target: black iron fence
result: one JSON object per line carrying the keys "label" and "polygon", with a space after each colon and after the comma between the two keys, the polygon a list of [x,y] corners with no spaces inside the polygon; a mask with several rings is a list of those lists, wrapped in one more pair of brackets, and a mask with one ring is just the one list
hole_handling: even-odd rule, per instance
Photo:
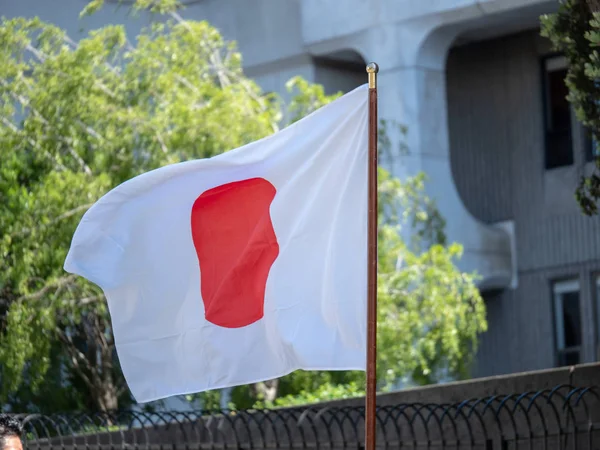
{"label": "black iron fence", "polygon": [[[162,450],[229,449],[295,449],[312,448],[335,449],[359,449],[363,448],[364,408],[360,406],[332,407],[317,406],[268,410],[201,412],[120,412],[108,414],[21,415],[26,435],[25,442],[27,449],[101,450],[124,449]],[[550,390],[470,399],[454,404],[397,404],[378,408],[378,448],[482,449],[600,449],[600,391],[597,387],[582,388],[559,386]]]}

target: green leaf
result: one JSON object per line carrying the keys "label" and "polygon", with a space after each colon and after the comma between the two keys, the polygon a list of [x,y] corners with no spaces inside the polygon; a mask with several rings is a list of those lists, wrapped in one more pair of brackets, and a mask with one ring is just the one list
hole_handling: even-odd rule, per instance
{"label": "green leaf", "polygon": [[91,0],[84,8],[80,13],[80,18],[83,17],[88,16],[93,14],[102,8],[104,4],[104,0]]}

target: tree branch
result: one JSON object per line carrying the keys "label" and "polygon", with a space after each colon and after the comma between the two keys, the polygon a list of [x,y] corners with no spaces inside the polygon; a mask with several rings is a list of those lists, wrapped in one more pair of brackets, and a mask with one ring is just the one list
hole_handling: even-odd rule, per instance
{"label": "tree branch", "polygon": [[80,362],[85,362],[87,367],[87,360],[83,354],[77,349],[72,340],[70,336],[63,332],[59,330],[58,334],[59,338],[63,343],[69,354],[70,355],[73,366],[77,373],[83,380],[88,387],[92,392],[95,390],[96,386],[95,384],[85,372]]}
{"label": "tree branch", "polygon": [[[86,210],[94,204],[92,203],[86,203],[88,204],[81,205],[66,212],[58,216],[46,224],[41,225],[36,229],[45,228],[51,226],[80,212],[81,211]],[[11,238],[20,238],[25,236],[31,233],[35,228],[25,228],[20,231],[16,233],[11,234]]]}
{"label": "tree branch", "polygon": [[32,294],[28,294],[17,298],[17,301],[22,301],[37,300],[41,298],[49,292],[52,289],[56,287],[60,288],[67,285],[72,283],[76,279],[76,275],[71,275],[61,278],[60,278],[53,283],[48,284],[38,291]]}
{"label": "tree branch", "polygon": [[[44,117],[37,109],[32,106],[29,99],[21,95],[15,93],[11,91],[11,95],[15,100],[19,101],[21,105],[26,107],[30,109],[34,116],[41,121],[41,123],[47,127],[51,127],[50,122],[46,119]],[[69,144],[67,139],[61,136],[60,135],[59,140],[65,143],[69,152],[79,164],[86,174],[90,175],[93,173],[89,167],[77,153]],[[3,86],[8,87],[8,83],[4,80],[0,80]]]}
{"label": "tree branch", "polygon": [[[51,153],[44,149],[35,141],[27,136],[27,142],[35,148],[42,152],[44,154],[51,160],[53,161],[55,165],[58,170],[66,170],[66,167],[57,160]],[[2,117],[2,121],[9,129],[17,134],[22,134],[20,130],[17,128],[9,121],[6,118]]]}

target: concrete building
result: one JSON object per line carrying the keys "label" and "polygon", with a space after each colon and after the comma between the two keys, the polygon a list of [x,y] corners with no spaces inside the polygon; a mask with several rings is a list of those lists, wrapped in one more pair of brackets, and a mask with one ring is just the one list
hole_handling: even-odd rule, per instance
{"label": "concrete building", "polygon": [[[464,244],[463,270],[477,270],[488,309],[489,330],[482,338],[474,376],[486,376],[597,360],[600,356],[600,219],[582,216],[572,195],[579,175],[588,168],[592,147],[564,99],[564,62],[539,35],[539,15],[556,10],[557,0],[187,0],[186,18],[207,20],[220,29],[226,38],[238,41],[247,73],[267,91],[283,92],[286,81],[296,74],[325,85],[327,91],[348,90],[366,81],[365,61],[379,62],[380,117],[408,127],[406,138],[389,129],[393,143],[405,139],[410,153],[387,163],[399,178],[424,170],[430,178],[429,190],[447,221],[449,239]],[[77,19],[85,0],[0,0],[0,14],[10,17],[36,15],[67,29],[74,38],[83,30],[109,23],[124,22],[133,36],[151,17],[128,18],[126,9],[107,8],[88,19]]]}

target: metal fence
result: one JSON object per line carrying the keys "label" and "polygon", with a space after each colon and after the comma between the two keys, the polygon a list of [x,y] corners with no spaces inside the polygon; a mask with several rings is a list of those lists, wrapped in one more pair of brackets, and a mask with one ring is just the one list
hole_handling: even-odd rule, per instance
{"label": "metal fence", "polygon": [[[203,412],[127,412],[46,416],[38,415],[21,415],[26,434],[25,443],[28,449],[101,450],[124,449],[164,450],[227,449],[291,449],[312,448],[335,449],[359,449],[363,448],[364,408],[359,406],[341,407],[316,406],[267,410]],[[600,449],[600,391],[597,387],[583,388],[560,386],[549,390],[466,400],[456,404],[401,404],[378,407],[378,448],[473,449]]]}

